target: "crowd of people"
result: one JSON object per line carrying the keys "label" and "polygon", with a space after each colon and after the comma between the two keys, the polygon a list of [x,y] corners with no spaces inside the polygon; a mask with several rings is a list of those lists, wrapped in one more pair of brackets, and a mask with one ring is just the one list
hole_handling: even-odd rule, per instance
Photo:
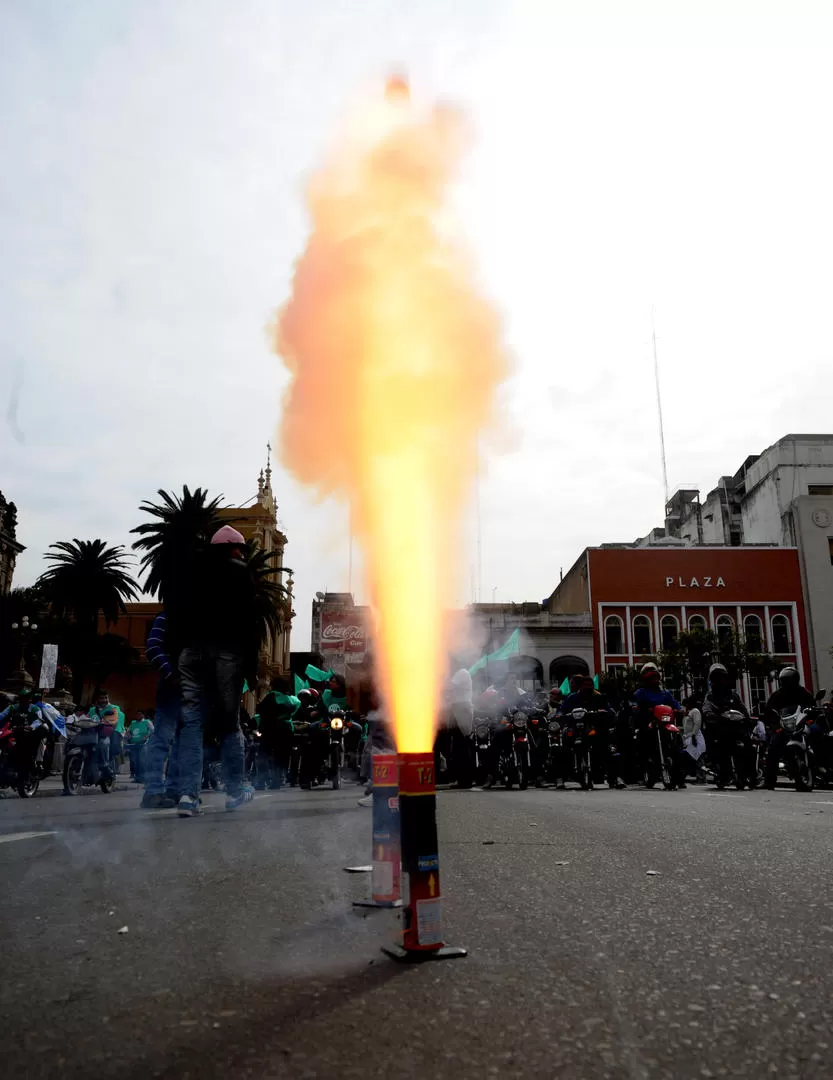
{"label": "crowd of people", "polygon": [[[159,674],[154,708],[127,718],[104,690],[90,709],[78,708],[64,719],[38,695],[24,692],[0,716],[0,729],[15,730],[21,767],[48,773],[55,742],[71,727],[98,726],[97,771],[112,779],[126,757],[133,780],[144,785],[142,809],[175,808],[181,818],[200,814],[202,789],[208,784],[206,748],[216,756],[228,811],[238,810],[253,798],[255,773],[260,783],[279,786],[287,780],[307,790],[333,774],[333,746],[353,756],[360,779],[367,778],[370,747],[393,743],[375,699],[367,718],[348,712],[344,678],[312,669],[321,681],[297,690],[277,680],[250,718],[242,708],[243,691],[256,684],[261,627],[252,581],[244,561],[244,537],[228,524],[217,531],[206,549],[167,591],[147,642],[146,655]],[[705,691],[678,701],[663,685],[657,664],[644,664],[636,691],[617,700],[600,692],[589,675],[574,675],[566,692],[525,691],[511,674],[475,697],[470,672],[463,667],[452,675],[436,744],[438,774],[463,786],[499,781],[565,787],[570,780],[606,782],[613,788],[660,779],[668,787],[706,780],[709,770],[720,786],[738,777],[740,753],[744,784],[774,786],[784,751],[796,741],[781,721],[786,709],[807,711],[806,736],[819,775],[833,777],[830,713],[801,685],[796,668],[786,667],[760,717],[751,717],[724,664],[712,664]],[[654,778],[657,747],[663,772]]]}
{"label": "crowd of people", "polygon": [[609,697],[599,691],[591,675],[575,675],[569,681],[569,694],[554,686],[549,692],[522,690],[512,674],[475,697],[470,676],[464,668],[454,674],[448,685],[445,723],[437,738],[438,763],[460,787],[480,783],[490,786],[500,779],[502,764],[519,733],[528,762],[529,780],[540,786],[549,782],[560,789],[577,777],[574,752],[575,716],[588,717],[588,732],[581,731],[584,746],[589,747],[594,779],[620,789],[650,777],[659,712],[662,723],[659,737],[667,755],[670,786],[682,789],[689,782],[701,783],[711,778],[721,787],[738,780],[738,755],[744,759],[744,786],[775,786],[785,749],[791,737],[783,722],[783,715],[799,708],[807,713],[806,735],[819,778],[833,777],[831,704],[823,705],[801,684],[797,669],[786,666],[779,674],[779,685],[758,716],[752,716],[737,691],[726,667],[721,663],[712,664],[704,693],[693,693],[680,702],[663,685],[659,667],[651,662],[641,668],[638,688],[632,693]]}

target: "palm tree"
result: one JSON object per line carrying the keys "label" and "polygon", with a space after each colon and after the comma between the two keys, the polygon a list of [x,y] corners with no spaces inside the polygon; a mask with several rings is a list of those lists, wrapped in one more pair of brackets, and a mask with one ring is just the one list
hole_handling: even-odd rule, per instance
{"label": "palm tree", "polygon": [[122,546],[108,547],[104,540],[81,541],[76,539],[54,543],[44,557],[54,565],[40,576],[36,583],[50,602],[53,613],[59,617],[72,616],[77,624],[95,630],[99,611],[103,612],[106,623],[111,625],[125,609],[125,601],[137,599],[139,595],[136,584],[128,571],[127,557]]}
{"label": "palm tree", "polygon": [[75,658],[73,688],[75,699],[79,700],[96,636],[99,611],[103,612],[107,625],[113,624],[124,610],[126,601],[137,599],[139,595],[136,584],[128,571],[127,557],[121,546],[109,547],[104,540],[81,541],[75,540],[53,543],[45,556],[53,565],[38,578],[36,584],[50,604],[52,614],[58,618],[72,618],[75,624],[74,647]]}
{"label": "palm tree", "polygon": [[145,575],[144,590],[163,599],[165,592],[192,561],[197,553],[209,542],[211,535],[225,523],[219,512],[221,496],[208,501],[208,492],[199,487],[192,493],[186,484],[180,497],[159,489],[160,504],[144,502],[139,509],[157,519],[138,526],[131,531],[141,537],[131,545],[136,550],[143,553],[140,566]]}
{"label": "palm tree", "polygon": [[266,551],[250,543],[246,545],[245,556],[254,587],[256,612],[260,625],[260,639],[264,640],[267,630],[274,636],[279,635],[290,610],[291,596],[289,590],[277,580],[277,575],[283,573],[293,574],[293,570],[276,564],[279,556],[277,551]]}

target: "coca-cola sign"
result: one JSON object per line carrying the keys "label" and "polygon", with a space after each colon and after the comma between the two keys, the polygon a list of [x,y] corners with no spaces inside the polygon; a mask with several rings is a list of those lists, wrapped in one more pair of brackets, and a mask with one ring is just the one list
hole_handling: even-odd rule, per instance
{"label": "coca-cola sign", "polygon": [[353,654],[358,653],[364,654],[366,650],[366,630],[361,617],[354,611],[323,608],[321,614],[321,626],[320,643],[322,651],[336,651]]}

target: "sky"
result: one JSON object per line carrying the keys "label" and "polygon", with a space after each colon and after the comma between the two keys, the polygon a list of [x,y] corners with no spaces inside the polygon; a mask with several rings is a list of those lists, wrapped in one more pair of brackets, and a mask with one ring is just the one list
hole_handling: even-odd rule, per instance
{"label": "sky", "polygon": [[[481,601],[542,600],[586,545],[634,539],[661,523],[664,498],[651,344],[652,310],[659,356],[669,487],[714,488],[717,479],[788,432],[827,432],[833,387],[833,139],[833,9],[830,4],[581,0],[422,0],[316,0],[304,5],[287,0],[0,0],[0,482],[0,489],[19,506],[18,538],[25,547],[14,584],[30,584],[43,569],[48,544],[75,537],[128,545],[140,502],[161,489],[202,486],[237,505],[251,498],[276,429],[287,375],[270,349],[267,328],[284,299],[308,230],[302,188],[354,106],[394,71],[407,71],[416,95],[452,99],[467,109],[477,137],[454,197],[485,287],[501,314],[515,372],[500,394],[505,434],[484,444],[480,479]],[[292,648],[308,649],[313,593],[347,588],[347,516],[342,506],[318,502],[275,463],[273,485],[297,587]],[[459,601],[477,592],[475,517],[471,510]]]}

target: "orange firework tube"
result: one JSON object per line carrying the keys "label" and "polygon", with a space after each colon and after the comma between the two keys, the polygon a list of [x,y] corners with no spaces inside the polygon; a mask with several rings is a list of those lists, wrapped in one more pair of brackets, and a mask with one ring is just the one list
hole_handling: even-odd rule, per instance
{"label": "orange firework tube", "polygon": [[435,767],[433,753],[424,753],[404,753],[399,755],[399,808],[403,867],[408,877],[408,900],[403,912],[403,933],[401,946],[386,947],[384,951],[397,960],[414,961],[466,956],[466,950],[448,946],[442,941],[441,904],[436,811]]}
{"label": "orange firework tube", "polygon": [[401,906],[400,891],[401,862],[400,849],[400,830],[398,796],[398,758],[396,752],[372,754],[373,810],[373,837],[371,901],[355,901],[353,906],[393,908]]}

